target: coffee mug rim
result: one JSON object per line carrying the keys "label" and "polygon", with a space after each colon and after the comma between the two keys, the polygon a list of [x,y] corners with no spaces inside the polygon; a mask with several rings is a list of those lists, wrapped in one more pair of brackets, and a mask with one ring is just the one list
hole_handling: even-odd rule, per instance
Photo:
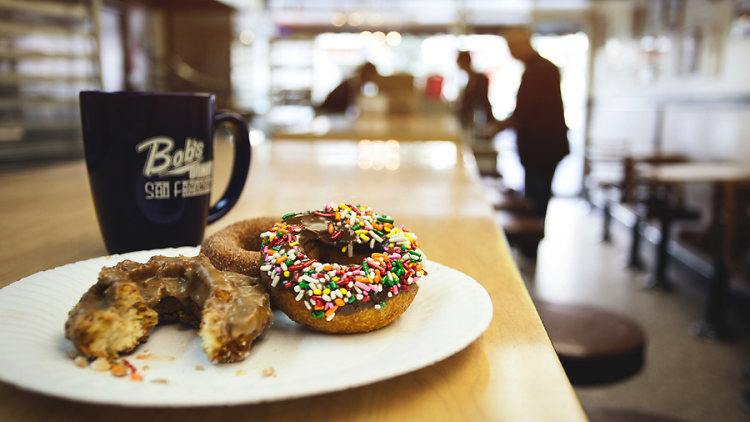
{"label": "coffee mug rim", "polygon": [[105,95],[139,97],[194,97],[209,98],[214,96],[216,94],[203,92],[168,92],[146,91],[117,91],[95,90],[86,90],[78,92],[81,95],[98,94]]}

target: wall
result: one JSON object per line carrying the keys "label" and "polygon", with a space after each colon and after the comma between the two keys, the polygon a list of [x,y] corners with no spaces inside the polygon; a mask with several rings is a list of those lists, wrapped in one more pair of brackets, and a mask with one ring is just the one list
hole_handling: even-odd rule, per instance
{"label": "wall", "polygon": [[171,54],[168,60],[173,71],[170,83],[171,90],[190,92],[211,92],[216,94],[218,108],[232,108],[232,98],[230,50],[233,37],[232,21],[230,12],[225,10],[174,9],[167,12],[167,41],[168,49]]}
{"label": "wall", "polygon": [[594,9],[595,25],[601,39],[594,58],[593,103],[589,134],[589,143],[599,145],[626,140],[632,152],[651,152],[660,144],[663,151],[684,153],[696,160],[722,159],[750,163],[750,71],[750,35],[738,35],[737,4],[731,0],[707,1],[632,1],[608,1],[597,4]]}

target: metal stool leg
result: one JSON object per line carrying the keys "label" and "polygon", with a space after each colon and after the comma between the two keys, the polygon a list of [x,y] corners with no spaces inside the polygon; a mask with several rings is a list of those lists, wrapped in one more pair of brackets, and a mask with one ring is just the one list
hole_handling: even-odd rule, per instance
{"label": "metal stool leg", "polygon": [[629,254],[628,258],[625,264],[627,268],[642,270],[644,267],[644,265],[640,258],[640,246],[641,240],[640,229],[641,221],[639,217],[636,217],[636,220],[631,231],[631,242]]}
{"label": "metal stool leg", "polygon": [[611,234],[610,229],[612,216],[611,215],[611,204],[609,200],[606,200],[605,204],[603,208],[603,227],[602,242],[611,242]]}
{"label": "metal stool leg", "polygon": [[669,257],[667,250],[667,246],[670,238],[672,222],[671,218],[667,216],[661,218],[661,238],[658,245],[657,254],[657,260],[654,273],[646,277],[645,282],[645,287],[649,289],[667,290],[671,290],[672,286],[667,279],[666,273]]}

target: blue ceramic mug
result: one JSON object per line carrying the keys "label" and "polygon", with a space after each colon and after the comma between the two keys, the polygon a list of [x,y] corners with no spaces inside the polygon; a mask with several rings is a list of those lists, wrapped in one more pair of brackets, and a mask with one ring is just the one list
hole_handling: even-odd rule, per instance
{"label": "blue ceramic mug", "polygon": [[[92,195],[101,232],[109,254],[138,250],[197,245],[202,242],[206,225],[219,219],[229,211],[239,198],[249,171],[251,152],[247,124],[235,114],[216,114],[214,94],[191,93],[116,92],[84,91],[79,94],[85,156]],[[209,202],[213,173],[214,128],[225,121],[235,126],[239,135],[234,142],[234,163],[228,188],[213,207]]]}

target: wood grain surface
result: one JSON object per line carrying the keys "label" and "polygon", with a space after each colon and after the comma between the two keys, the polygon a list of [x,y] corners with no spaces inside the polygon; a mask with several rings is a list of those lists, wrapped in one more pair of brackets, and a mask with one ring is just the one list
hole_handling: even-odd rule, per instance
{"label": "wood grain surface", "polygon": [[[146,420],[175,421],[311,421],[315,420],[410,421],[578,421],[587,420],[562,369],[507,248],[504,237],[493,221],[493,210],[484,200],[472,156],[465,156],[460,146],[451,142],[275,141],[255,146],[248,184],[237,206],[205,232],[207,236],[232,222],[260,215],[275,215],[321,207],[327,201],[367,204],[379,212],[389,214],[417,235],[428,258],[468,274],[484,286],[493,300],[494,320],[485,334],[461,352],[427,368],[389,380],[346,391],[293,400],[256,405],[186,409],[143,409],[85,404],[44,396],[0,383],[0,421],[129,421]],[[39,271],[106,254],[96,220],[83,161],[63,165],[0,176],[0,243],[0,287]],[[215,191],[222,190],[231,160],[226,144],[217,146]]]}

